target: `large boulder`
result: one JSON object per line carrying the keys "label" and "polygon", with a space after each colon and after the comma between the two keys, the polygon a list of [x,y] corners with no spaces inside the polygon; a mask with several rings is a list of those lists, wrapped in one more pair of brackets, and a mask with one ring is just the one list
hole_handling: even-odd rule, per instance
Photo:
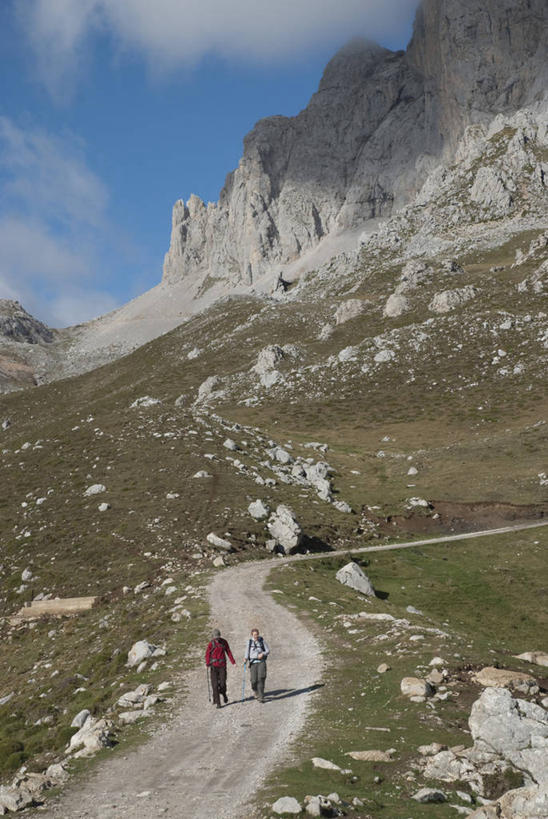
{"label": "large boulder", "polygon": [[229,552],[233,551],[233,547],[231,543],[227,540],[218,536],[214,533],[209,533],[206,538],[208,543],[215,548],[220,549],[224,551]]}
{"label": "large boulder", "polygon": [[350,562],[340,569],[336,574],[336,578],[340,583],[349,587],[367,596],[375,596],[375,590],[370,580],[360,567],[355,562]]}
{"label": "large boulder", "polygon": [[286,553],[294,553],[302,543],[303,535],[301,527],[290,508],[280,504],[274,513],[270,516],[267,527],[272,537],[283,550]]}
{"label": "large boulder", "polygon": [[463,304],[473,299],[478,295],[478,289],[471,285],[467,286],[453,290],[448,290],[435,294],[429,305],[429,309],[433,312],[440,314],[450,312]]}
{"label": "large boulder", "polygon": [[530,786],[508,791],[494,803],[480,808],[469,815],[469,819],[545,819],[548,815],[548,789],[535,786]]}
{"label": "large boulder", "polygon": [[258,355],[257,361],[252,369],[259,375],[263,375],[272,370],[276,370],[279,362],[283,360],[285,356],[284,351],[279,345],[269,345],[261,350]]}
{"label": "large boulder", "polygon": [[103,749],[113,745],[112,734],[112,723],[105,719],[100,719],[96,720],[90,715],[80,730],[71,737],[67,751],[67,754],[74,754],[75,757],[81,757],[90,756]]}
{"label": "large boulder", "polygon": [[365,301],[358,299],[348,299],[340,304],[335,313],[335,320],[337,325],[343,324],[350,320],[355,318],[362,314],[365,308]]}
{"label": "large boulder", "polygon": [[31,805],[33,801],[32,795],[25,789],[13,787],[0,786],[0,812],[3,814],[7,812],[17,812]]}
{"label": "large boulder", "polygon": [[165,654],[166,651],[150,643],[146,640],[142,640],[135,642],[128,653],[128,659],[127,663],[128,667],[138,666],[142,662],[148,658],[162,656]]}
{"label": "large boulder", "polygon": [[532,693],[535,693],[538,688],[535,678],[526,673],[507,669],[501,669],[493,667],[485,667],[474,675],[474,680],[481,685],[485,687],[502,687],[511,689],[520,693],[528,693],[533,689]]}
{"label": "large boulder", "polygon": [[301,805],[295,798],[286,796],[279,799],[272,805],[273,812],[279,815],[289,814],[290,815],[297,815],[301,813]]}
{"label": "large boulder", "polygon": [[393,293],[388,299],[383,310],[383,316],[386,318],[396,318],[400,316],[409,309],[409,303],[407,298],[401,294]]}
{"label": "large boulder", "polygon": [[531,652],[526,652],[517,656],[516,658],[530,663],[545,667],[548,667],[548,653],[540,651],[533,651]]}
{"label": "large boulder", "polygon": [[266,518],[269,514],[269,509],[262,500],[259,499],[249,504],[248,509],[250,515],[256,520],[261,520]]}
{"label": "large boulder", "polygon": [[531,782],[548,784],[548,767],[546,763],[548,756],[548,712],[540,706],[522,699],[516,699],[506,688],[487,688],[472,706],[469,724],[476,751],[497,755],[510,762],[516,768],[523,772]]}

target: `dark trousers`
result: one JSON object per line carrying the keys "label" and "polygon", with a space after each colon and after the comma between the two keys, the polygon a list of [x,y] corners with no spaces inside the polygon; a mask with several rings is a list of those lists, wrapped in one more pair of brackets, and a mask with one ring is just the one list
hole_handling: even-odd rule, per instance
{"label": "dark trousers", "polygon": [[253,663],[250,666],[251,685],[259,700],[264,698],[264,690],[267,670],[265,660]]}
{"label": "dark trousers", "polygon": [[218,705],[220,702],[220,695],[226,695],[226,684],[227,672],[226,665],[220,666],[212,666],[210,668],[210,672],[213,698],[213,702]]}

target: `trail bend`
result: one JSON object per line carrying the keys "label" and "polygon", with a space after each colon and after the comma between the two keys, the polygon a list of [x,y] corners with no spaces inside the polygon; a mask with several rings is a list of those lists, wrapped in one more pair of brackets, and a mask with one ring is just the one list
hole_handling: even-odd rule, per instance
{"label": "trail bend", "polygon": [[[490,530],[394,544],[352,548],[340,551],[240,564],[216,575],[208,588],[212,622],[228,638],[237,662],[236,666],[229,665],[228,681],[229,704],[218,710],[208,703],[204,665],[183,675],[189,693],[177,706],[169,721],[139,747],[125,756],[115,755],[99,763],[86,781],[71,784],[61,796],[47,804],[41,815],[55,819],[140,819],[164,816],[186,816],[195,819],[240,819],[247,814],[245,806],[261,786],[268,771],[286,758],[288,745],[303,729],[307,713],[322,675],[322,659],[318,641],[290,610],[279,605],[262,587],[271,568],[298,560],[426,546],[546,526],[548,521],[520,524]],[[267,702],[263,705],[252,699],[247,679],[245,701],[241,703],[243,653],[251,626],[257,626],[270,643],[271,653],[266,687]]]}
{"label": "trail bend", "polygon": [[[247,814],[243,806],[258,790],[272,766],[283,760],[290,742],[303,728],[307,709],[321,676],[321,657],[318,642],[291,611],[278,604],[262,587],[271,567],[280,565],[279,559],[262,562],[241,564],[216,575],[209,588],[211,620],[228,639],[237,664],[228,666],[228,705],[218,710],[208,702],[205,669],[203,665],[183,676],[189,692],[168,722],[137,749],[124,756],[115,755],[99,763],[86,781],[72,784],[42,815],[65,819],[149,819],[162,816],[187,817],[194,819],[239,819]],[[256,625],[268,641],[271,651],[266,687],[266,702],[262,704],[252,698],[247,674],[245,700],[241,702],[244,648],[251,628]]]}

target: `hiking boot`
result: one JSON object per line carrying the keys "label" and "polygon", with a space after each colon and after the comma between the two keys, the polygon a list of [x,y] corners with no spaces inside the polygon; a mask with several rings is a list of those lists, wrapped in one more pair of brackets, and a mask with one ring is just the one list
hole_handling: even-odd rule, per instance
{"label": "hiking boot", "polygon": [[222,697],[223,695],[224,703],[227,704],[228,702],[228,698],[227,694],[223,694]]}
{"label": "hiking boot", "polygon": [[265,703],[265,699],[263,698],[259,698],[259,702],[261,703]]}
{"label": "hiking boot", "polygon": [[216,703],[216,708],[219,709],[222,707],[220,703],[218,703],[217,705]]}

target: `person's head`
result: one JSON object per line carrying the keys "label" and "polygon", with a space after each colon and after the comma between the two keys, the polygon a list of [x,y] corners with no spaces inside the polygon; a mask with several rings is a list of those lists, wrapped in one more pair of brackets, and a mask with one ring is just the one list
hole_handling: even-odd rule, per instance
{"label": "person's head", "polygon": [[259,636],[259,631],[257,628],[253,628],[251,631],[251,635],[253,640],[256,642]]}
{"label": "person's head", "polygon": [[219,629],[214,629],[212,633],[212,637],[213,639],[217,639],[221,637],[221,633]]}

